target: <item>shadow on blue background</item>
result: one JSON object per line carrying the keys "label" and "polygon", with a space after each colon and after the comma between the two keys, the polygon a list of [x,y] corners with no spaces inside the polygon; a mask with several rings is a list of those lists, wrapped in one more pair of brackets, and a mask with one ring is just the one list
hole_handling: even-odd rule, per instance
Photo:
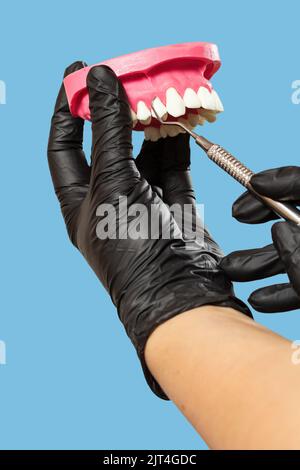
{"label": "shadow on blue background", "polygon": [[[167,1],[138,2],[52,1],[7,2],[0,7],[1,26],[0,31],[1,58],[0,79],[7,85],[7,104],[0,106],[1,201],[2,221],[1,239],[2,253],[1,259],[2,273],[0,338],[7,345],[7,365],[0,367],[0,447],[4,449],[22,448],[141,449],[206,449],[205,445],[173,405],[157,399],[146,386],[133,348],[106,293],[84,260],[69,242],[51,184],[46,158],[46,149],[50,119],[64,68],[78,58],[90,63],[149,47],[191,41],[210,41],[218,44],[223,64],[213,81],[225,105],[225,112],[216,124],[203,128],[204,135],[226,147],[255,171],[285,164],[298,164],[299,107],[291,103],[292,82],[300,77],[298,50],[300,4],[295,1],[276,2],[192,1],[185,4]],[[241,192],[241,187],[218,169],[193,145],[193,176],[199,203],[205,203],[205,219],[214,236],[226,252],[245,247],[252,247],[270,243],[269,227],[244,226],[231,219],[231,203]],[[300,322],[299,311],[275,316],[255,315],[255,319],[291,339],[300,338]],[[246,300],[255,283],[237,286],[237,293]],[[142,136],[135,134],[134,139],[137,154]],[[89,153],[90,138],[87,134],[86,148]]]}

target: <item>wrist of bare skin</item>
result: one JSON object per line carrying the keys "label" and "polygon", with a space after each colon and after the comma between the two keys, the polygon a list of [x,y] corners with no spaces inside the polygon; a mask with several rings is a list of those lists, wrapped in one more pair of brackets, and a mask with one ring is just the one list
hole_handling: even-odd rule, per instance
{"label": "wrist of bare skin", "polygon": [[200,307],[183,313],[160,325],[151,335],[146,343],[145,356],[148,367],[165,392],[202,436],[211,448],[220,449],[257,449],[300,448],[300,441],[297,430],[300,424],[300,411],[298,411],[298,398],[300,391],[300,371],[291,359],[292,351],[290,341],[274,333],[234,309],[212,306]]}

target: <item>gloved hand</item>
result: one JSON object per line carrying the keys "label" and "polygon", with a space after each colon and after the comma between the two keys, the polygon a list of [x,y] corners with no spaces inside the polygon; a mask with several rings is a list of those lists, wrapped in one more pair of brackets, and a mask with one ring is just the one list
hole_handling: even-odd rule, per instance
{"label": "gloved hand", "polygon": [[[287,311],[300,308],[300,228],[291,222],[276,222],[271,229],[273,244],[260,248],[233,252],[222,260],[221,266],[232,280],[241,282],[261,279],[281,273],[287,273],[290,283],[276,284],[254,291],[249,298],[249,302],[256,310],[267,313]],[[262,195],[284,202],[289,202],[296,206],[300,204],[300,168],[291,166],[261,172],[252,177],[251,182],[254,189]],[[275,213],[270,210],[247,191],[233,204],[233,217],[242,222],[253,224],[266,222],[278,218]]]}
{"label": "gloved hand", "polygon": [[[132,156],[132,126],[130,110],[124,89],[112,70],[105,66],[98,66],[91,69],[87,77],[92,123],[92,145],[91,168],[87,163],[82,149],[83,131],[83,120],[71,117],[63,85],[59,93],[52,122],[48,148],[48,160],[55,189],[72,243],[79,249],[109,293],[127,332],[137,350],[148,383],[157,396],[168,399],[147,368],[144,357],[144,349],[148,337],[157,326],[178,314],[205,304],[215,304],[233,307],[250,316],[248,308],[234,296],[231,283],[218,267],[221,252],[206,230],[201,225],[196,241],[192,236],[192,229],[180,230],[181,214],[177,211],[172,214],[167,205],[177,203],[177,208],[192,203],[193,210],[192,221],[196,224],[195,198],[189,175],[190,152],[188,136],[181,135],[156,142],[144,142],[140,154],[135,161]],[[65,75],[81,68],[84,64],[76,62],[66,70]],[[160,219],[160,226],[149,235],[155,227],[154,221]],[[127,211],[118,206],[121,197],[121,204],[127,203]]]}

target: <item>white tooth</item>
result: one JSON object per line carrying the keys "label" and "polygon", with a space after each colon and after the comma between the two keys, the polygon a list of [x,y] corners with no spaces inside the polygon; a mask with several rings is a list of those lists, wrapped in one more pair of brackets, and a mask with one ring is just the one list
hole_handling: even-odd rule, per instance
{"label": "white tooth", "polygon": [[183,99],[186,107],[193,109],[200,108],[201,106],[201,102],[196,92],[191,88],[187,88],[184,93],[184,95]]}
{"label": "white tooth", "polygon": [[208,122],[212,123],[216,121],[216,114],[215,112],[211,110],[201,109],[200,112],[201,116],[207,120]]}
{"label": "white tooth", "polygon": [[219,112],[223,112],[224,110],[224,108],[221,100],[219,96],[215,90],[212,90],[212,96],[214,100],[215,108],[214,106],[215,111]]}
{"label": "white tooth", "polygon": [[142,124],[147,125],[151,122],[151,113],[149,109],[143,101],[139,101],[137,105],[137,118]]}
{"label": "white tooth", "polygon": [[188,120],[191,126],[193,127],[197,126],[199,121],[198,114],[189,113],[188,116]]}
{"label": "white tooth", "polygon": [[174,117],[178,117],[185,114],[185,107],[183,99],[182,99],[175,88],[172,87],[166,90],[166,106],[168,113],[172,115]]}
{"label": "white tooth", "polygon": [[144,130],[145,138],[145,140],[150,140],[150,133],[151,135],[150,127],[146,127]]}
{"label": "white tooth", "polygon": [[168,126],[161,125],[160,128],[160,134],[162,138],[166,138],[168,135],[166,129]]}
{"label": "white tooth", "polygon": [[151,115],[148,119],[144,120],[140,120],[140,123],[143,125],[148,126],[151,122],[152,118]]}
{"label": "white tooth", "polygon": [[132,125],[133,129],[136,125],[137,123],[137,116],[135,112],[134,112],[132,108],[130,108],[131,112],[132,123],[133,121]]}
{"label": "white tooth", "polygon": [[203,108],[213,110],[215,105],[214,100],[207,88],[200,86],[199,90],[198,90],[197,94],[201,102],[202,109]]}
{"label": "white tooth", "polygon": [[[157,97],[153,100],[152,105],[152,106],[160,118],[165,121],[167,119],[168,113],[167,114],[167,109],[160,99]],[[152,109],[151,115],[156,118],[155,114],[154,113]]]}
{"label": "white tooth", "polygon": [[161,137],[160,133],[158,129],[153,127],[148,127],[148,132],[149,138],[150,140],[155,142],[156,141]]}
{"label": "white tooth", "polygon": [[[168,113],[167,112],[162,116],[160,118],[161,120],[166,121],[168,117]],[[156,119],[157,119],[157,118],[152,108],[151,112],[151,116]]]}

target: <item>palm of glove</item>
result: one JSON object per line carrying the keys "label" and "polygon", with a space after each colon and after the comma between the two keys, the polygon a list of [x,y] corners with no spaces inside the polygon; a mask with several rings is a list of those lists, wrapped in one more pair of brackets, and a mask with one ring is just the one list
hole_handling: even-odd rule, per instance
{"label": "palm of glove", "polygon": [[[272,227],[272,234],[273,244],[260,248],[233,252],[222,260],[221,266],[232,280],[241,282],[257,280],[283,273],[287,273],[290,283],[276,284],[254,291],[249,298],[250,304],[258,311],[269,313],[293,310],[300,307],[300,228],[291,222],[277,222]],[[300,167],[283,167],[277,169],[267,170],[252,177],[251,182],[254,189],[261,194],[283,202],[288,202],[296,206],[300,204]],[[279,218],[252,195],[246,192],[233,204],[233,216],[241,222],[253,224],[265,222]]]}

